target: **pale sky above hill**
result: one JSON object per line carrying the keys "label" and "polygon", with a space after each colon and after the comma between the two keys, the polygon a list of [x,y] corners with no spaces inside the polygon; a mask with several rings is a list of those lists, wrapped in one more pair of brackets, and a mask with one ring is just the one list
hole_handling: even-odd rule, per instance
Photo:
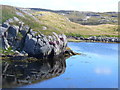
{"label": "pale sky above hill", "polygon": [[103,12],[114,11],[118,11],[118,4],[119,0],[0,0],[0,4],[5,5],[9,5],[21,7],[38,8],[50,9],[57,10],[71,10],[86,11],[90,11]]}

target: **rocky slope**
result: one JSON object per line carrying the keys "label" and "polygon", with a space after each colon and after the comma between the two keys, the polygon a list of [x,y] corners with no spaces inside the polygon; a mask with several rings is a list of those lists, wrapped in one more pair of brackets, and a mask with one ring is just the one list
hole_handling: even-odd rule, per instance
{"label": "rocky slope", "polygon": [[[63,34],[59,34],[59,35],[54,32],[53,33],[52,35],[45,35],[40,32],[34,31],[28,26],[23,24],[25,23],[21,21],[16,17],[13,18],[11,18],[7,20],[7,21],[3,23],[1,29],[2,45],[3,49],[7,49],[11,47],[13,50],[17,50],[17,51],[26,53],[30,56],[32,56],[42,58],[49,57],[49,56],[51,57],[57,55],[58,55],[65,52],[67,45],[67,39],[65,35]],[[12,23],[15,22],[19,23],[19,26],[15,25],[11,25],[10,23]]]}

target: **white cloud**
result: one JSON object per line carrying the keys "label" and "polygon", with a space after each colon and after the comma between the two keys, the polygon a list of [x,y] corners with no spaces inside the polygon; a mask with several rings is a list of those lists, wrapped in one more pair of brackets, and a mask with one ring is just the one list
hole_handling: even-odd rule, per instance
{"label": "white cloud", "polygon": [[95,71],[95,73],[100,74],[107,74],[108,75],[112,73],[111,69],[109,68],[96,68]]}

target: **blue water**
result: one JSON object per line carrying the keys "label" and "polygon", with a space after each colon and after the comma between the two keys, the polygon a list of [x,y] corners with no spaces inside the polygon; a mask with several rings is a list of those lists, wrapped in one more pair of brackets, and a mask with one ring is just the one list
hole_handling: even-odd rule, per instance
{"label": "blue water", "polygon": [[79,55],[73,56],[66,60],[66,72],[61,75],[57,77],[37,83],[30,85],[24,86],[21,88],[117,88],[118,86],[118,44],[104,43],[97,43],[81,42],[79,43],[71,42],[67,44],[73,51],[78,52],[83,54]]}

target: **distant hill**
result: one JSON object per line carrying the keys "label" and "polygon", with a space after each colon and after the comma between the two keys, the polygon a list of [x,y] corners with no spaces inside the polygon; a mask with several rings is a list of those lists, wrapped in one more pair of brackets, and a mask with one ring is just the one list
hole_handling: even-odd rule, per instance
{"label": "distant hill", "polygon": [[34,16],[39,19],[39,20],[47,25],[54,27],[60,30],[66,34],[67,35],[79,35],[77,36],[82,35],[117,35],[117,25],[108,24],[98,25],[91,26],[87,25],[81,25],[70,21],[66,16],[60,15],[56,13],[44,11],[42,11],[38,12],[40,11],[33,13]]}
{"label": "distant hill", "polygon": [[31,10],[40,11],[47,11],[57,13],[61,15],[63,15],[69,18],[70,21],[84,25],[93,25],[108,24],[117,24],[118,22],[118,13],[116,12],[102,12],[104,13],[98,12],[86,12],[80,11],[66,10],[52,10],[48,9],[34,8],[30,8]]}
{"label": "distant hill", "polygon": [[[43,33],[44,34],[51,34],[51,32],[62,33],[64,33],[69,36],[85,36],[83,37],[90,36],[118,36],[118,32],[117,25],[109,24],[93,25],[83,25],[73,22],[70,21],[68,17],[68,14],[70,17],[70,13],[72,13],[75,11],[67,11],[61,10],[63,11],[57,11],[51,10],[51,11],[44,9],[39,9],[25,8],[21,8],[8,6],[2,5],[2,22],[10,18],[13,18],[14,16],[18,18],[22,21],[26,23],[25,24],[32,28],[34,30],[39,32],[39,31]],[[81,14],[79,13],[79,15],[83,15]],[[109,13],[111,13],[110,11]],[[44,11],[45,10],[47,11]]]}
{"label": "distant hill", "polygon": [[29,8],[29,9],[37,11],[47,11],[57,13],[64,13],[73,12],[73,10],[54,10],[48,9],[36,8]]}

